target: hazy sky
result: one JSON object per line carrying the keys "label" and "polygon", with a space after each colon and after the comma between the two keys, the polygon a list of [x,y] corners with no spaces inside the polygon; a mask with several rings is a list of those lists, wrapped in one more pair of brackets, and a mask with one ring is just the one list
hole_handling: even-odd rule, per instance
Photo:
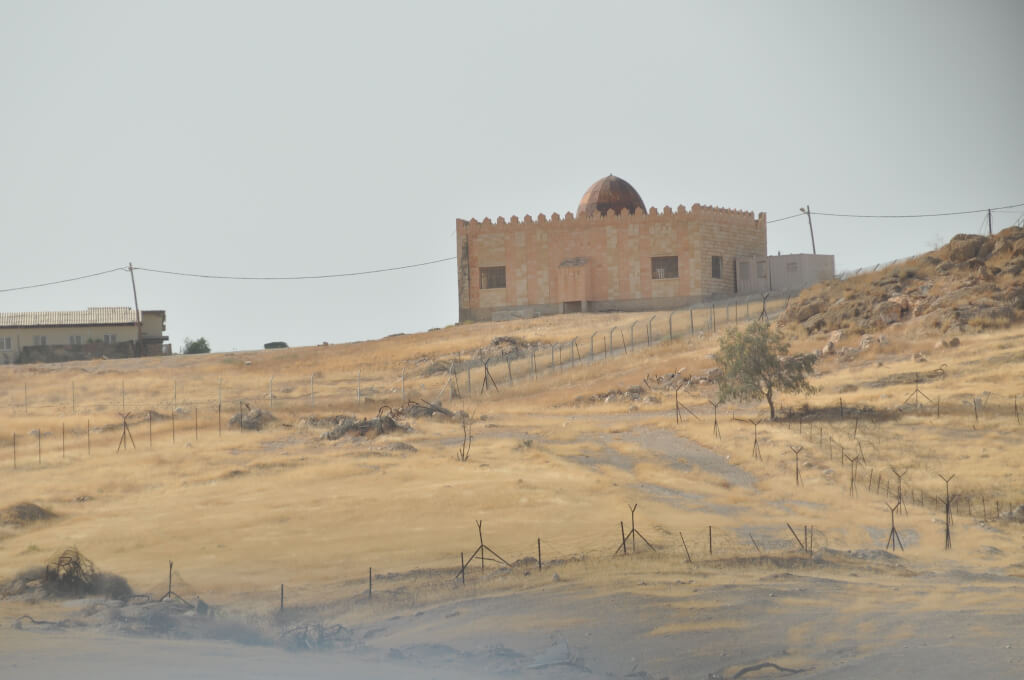
{"label": "hazy sky", "polygon": [[[573,211],[587,186],[611,172],[631,181],[649,206],[711,204],[787,217],[809,202],[813,211],[881,214],[959,211],[1024,202],[1024,2],[479,2],[57,2],[0,0],[0,222],[4,239],[0,289],[44,282],[128,265],[245,277],[340,273],[402,265],[455,256],[454,219]],[[215,350],[254,348],[274,339],[295,345],[354,340],[451,324],[458,318],[455,262],[399,272],[305,282],[209,281],[138,272],[140,306],[165,310],[176,351],[184,336],[206,336]],[[815,217],[818,252],[834,253],[841,271],[928,250],[956,233],[981,231],[981,215],[899,221]],[[129,275],[120,272],[73,283],[0,295],[3,312],[132,304]],[[810,252],[806,219],[769,224],[768,252]],[[997,230],[1022,218],[1020,208],[994,215]]]}

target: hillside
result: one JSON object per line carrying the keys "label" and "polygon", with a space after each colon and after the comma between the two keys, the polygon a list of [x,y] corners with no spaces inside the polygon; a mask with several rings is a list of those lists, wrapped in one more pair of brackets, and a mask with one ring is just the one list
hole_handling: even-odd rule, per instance
{"label": "hillside", "polygon": [[845,280],[835,280],[809,288],[793,300],[781,319],[784,324],[802,327],[808,334],[827,333],[837,330],[851,331],[858,334],[879,333],[900,324],[910,334],[925,334],[936,331],[945,334],[977,332],[1005,328],[1020,320],[1024,312],[1024,227],[1010,227],[990,237],[960,234],[940,249],[912,258],[879,271]]}
{"label": "hillside", "polygon": [[[761,662],[805,670],[805,677],[965,673],[1014,678],[1021,661],[1011,650],[1022,604],[1024,471],[1017,463],[1024,426],[1016,398],[1024,381],[1018,299],[1019,230],[988,239],[966,238],[883,272],[823,285],[768,308],[791,331],[794,353],[820,349],[826,333],[833,346],[816,365],[816,395],[781,397],[780,420],[768,423],[763,403],[718,403],[713,357],[720,333],[758,318],[759,305],[676,312],[670,336],[668,314],[585,314],[459,326],[362,343],[269,351],[0,368],[0,499],[0,581],[7,581],[0,604],[0,660],[44,645],[34,636],[59,636],[66,655],[95,644],[123,656],[122,635],[145,636],[154,655],[158,640],[197,638],[257,643],[273,664],[320,664],[275,657],[278,648],[318,647],[328,658],[372,665],[391,674],[547,677],[730,677]],[[40,586],[45,564],[74,545],[102,572],[124,577],[139,596],[127,605],[113,600],[65,601]],[[238,651],[196,646],[188,657],[209,673]],[[945,545],[945,482],[951,478],[951,549]],[[499,558],[471,561],[482,540]],[[1001,309],[985,327],[971,309]],[[890,302],[901,305],[898,319],[880,315]],[[217,613],[212,619],[198,613],[196,596]],[[903,548],[886,549],[894,526]],[[230,422],[239,411],[257,430]],[[941,325],[955,310],[964,323]],[[76,638],[78,627],[103,638]],[[451,414],[423,407],[440,401]]]}

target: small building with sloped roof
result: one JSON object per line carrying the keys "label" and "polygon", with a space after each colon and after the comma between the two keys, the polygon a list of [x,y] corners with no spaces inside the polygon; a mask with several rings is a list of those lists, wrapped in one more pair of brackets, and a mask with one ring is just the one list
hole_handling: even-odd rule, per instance
{"label": "small building with sloped roof", "polygon": [[170,346],[166,344],[166,313],[161,310],[143,310],[137,319],[135,310],[129,307],[91,307],[84,310],[45,312],[0,312],[0,363],[24,363],[96,358],[103,356],[108,358],[168,354]]}

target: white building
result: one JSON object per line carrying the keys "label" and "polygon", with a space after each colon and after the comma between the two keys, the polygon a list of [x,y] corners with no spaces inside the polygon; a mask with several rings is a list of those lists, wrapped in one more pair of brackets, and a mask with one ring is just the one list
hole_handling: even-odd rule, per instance
{"label": "white building", "polygon": [[168,338],[164,333],[166,316],[163,310],[146,310],[141,312],[141,326],[137,321],[135,311],[128,307],[92,307],[85,310],[53,312],[0,312],[0,363],[62,361],[101,357],[121,357],[169,354],[170,345],[163,345]]}
{"label": "white building", "polygon": [[817,282],[834,278],[835,274],[834,256],[817,254],[786,254],[788,255],[743,257],[736,257],[736,272],[737,294],[776,291],[796,291],[810,286]]}

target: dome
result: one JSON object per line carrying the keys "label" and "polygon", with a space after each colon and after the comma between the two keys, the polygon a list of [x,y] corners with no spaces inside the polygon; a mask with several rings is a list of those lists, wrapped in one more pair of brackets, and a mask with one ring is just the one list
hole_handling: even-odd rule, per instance
{"label": "dome", "polygon": [[645,206],[638,192],[626,181],[613,175],[609,175],[594,183],[584,194],[577,209],[577,217],[587,217],[606,214],[610,210],[618,214],[624,209],[631,213],[637,211],[646,212]]}

